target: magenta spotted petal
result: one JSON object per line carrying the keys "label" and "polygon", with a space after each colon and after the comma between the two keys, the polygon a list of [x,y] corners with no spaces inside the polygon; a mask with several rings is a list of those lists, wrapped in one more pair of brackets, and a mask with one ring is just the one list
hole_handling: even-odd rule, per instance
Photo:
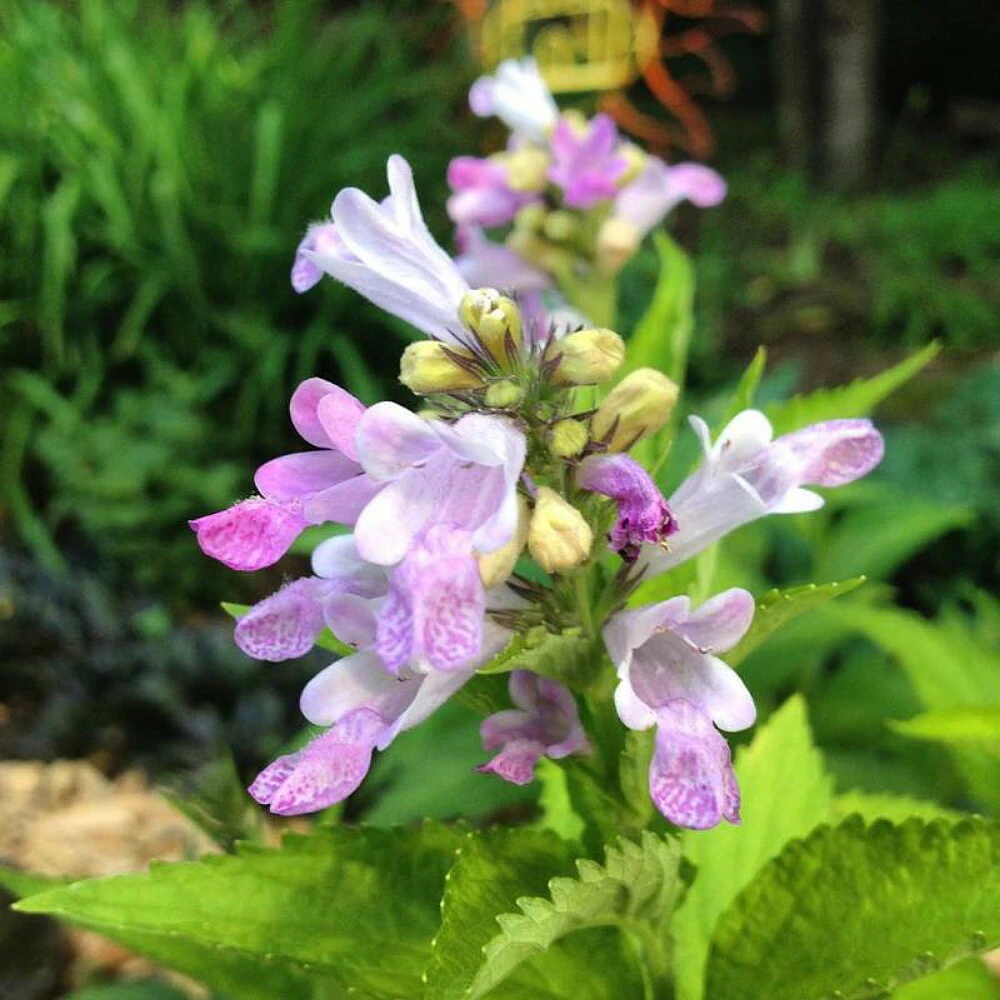
{"label": "magenta spotted petal", "polygon": [[328,731],[315,738],[300,751],[280,757],[264,769],[249,788],[249,793],[258,803],[269,806],[272,813],[283,816],[301,815],[323,809],[343,800],[359,787],[370,767],[373,750],[386,729],[385,721],[375,712],[362,708],[342,718]]}
{"label": "magenta spotted petal", "polygon": [[658,723],[654,754],[649,771],[650,795],[655,805],[668,820],[681,827],[701,830],[716,827],[723,819],[732,824],[739,823],[740,794],[732,767],[729,746],[704,713],[686,700],[675,700],[661,707],[657,714]]}
{"label": "magenta spotted petal", "polygon": [[239,503],[228,509],[190,521],[199,545],[204,553],[233,569],[243,571],[254,571],[274,564],[281,558],[308,523],[302,515],[300,502],[294,500],[274,501],[260,497],[254,497]]}
{"label": "magenta spotted petal", "polygon": [[249,656],[266,661],[277,662],[305,655],[313,646],[324,625],[322,606],[323,598],[332,586],[329,582],[315,578],[303,578],[290,583],[274,594],[255,605],[239,619],[235,629],[235,640],[240,649]]}

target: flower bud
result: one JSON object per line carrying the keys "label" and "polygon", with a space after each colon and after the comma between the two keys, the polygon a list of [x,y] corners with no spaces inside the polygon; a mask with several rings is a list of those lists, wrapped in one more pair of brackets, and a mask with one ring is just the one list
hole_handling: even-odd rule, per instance
{"label": "flower bud", "polygon": [[605,442],[609,451],[625,451],[640,440],[657,431],[667,423],[679,394],[678,386],[663,373],[651,368],[640,368],[626,376],[603,400],[591,420],[591,433],[594,440]]}
{"label": "flower bud", "polygon": [[502,364],[510,360],[508,356],[508,343],[516,349],[522,343],[523,331],[520,310],[514,301],[491,288],[480,288],[464,294],[459,309],[459,315],[464,325],[475,334],[494,360]]}
{"label": "flower bud", "polygon": [[635,255],[640,243],[640,235],[638,229],[630,222],[624,219],[612,217],[608,219],[601,225],[596,242],[596,261],[598,269],[605,275],[614,275]]}
{"label": "flower bud", "polygon": [[535,232],[541,229],[544,223],[548,212],[545,206],[538,202],[532,202],[518,210],[513,221],[514,228],[528,232]]}
{"label": "flower bud", "polygon": [[554,385],[593,385],[609,380],[624,361],[626,347],[620,336],[612,330],[601,328],[592,328],[577,331],[551,343],[546,351],[547,360],[551,360],[555,365],[549,380]]}
{"label": "flower bud", "polygon": [[550,159],[547,153],[537,147],[525,146],[504,156],[507,183],[510,189],[519,192],[540,192],[547,186]]}
{"label": "flower bud", "polygon": [[550,453],[556,458],[571,458],[580,454],[587,445],[589,438],[588,430],[584,424],[576,420],[570,419],[559,420],[550,430],[548,445]]}
{"label": "flower bud", "polygon": [[574,214],[568,211],[559,209],[551,211],[546,217],[542,228],[545,236],[555,242],[566,242],[575,236],[579,228],[579,220]]}
{"label": "flower bud", "polygon": [[416,394],[421,395],[443,392],[451,392],[481,387],[483,379],[476,372],[477,361],[472,353],[460,347],[445,345],[437,341],[426,340],[412,343],[404,350],[401,360],[400,381]]}
{"label": "flower bud", "polygon": [[518,518],[514,534],[509,541],[498,549],[478,556],[479,574],[485,588],[489,589],[503,583],[511,574],[524,548],[528,536],[529,510],[526,498],[518,495]]}
{"label": "flower bud", "polygon": [[547,573],[566,571],[583,563],[589,556],[593,540],[592,530],[580,512],[550,487],[539,487],[528,533],[528,547],[532,556]]}
{"label": "flower bud", "polygon": [[491,408],[502,409],[507,409],[515,407],[522,401],[524,394],[520,386],[515,382],[509,380],[495,381],[488,385],[484,399],[487,406]]}
{"label": "flower bud", "polygon": [[620,187],[624,187],[639,176],[647,164],[648,156],[640,147],[633,143],[624,143],[616,151],[616,155],[625,159],[627,163],[627,168],[617,182]]}

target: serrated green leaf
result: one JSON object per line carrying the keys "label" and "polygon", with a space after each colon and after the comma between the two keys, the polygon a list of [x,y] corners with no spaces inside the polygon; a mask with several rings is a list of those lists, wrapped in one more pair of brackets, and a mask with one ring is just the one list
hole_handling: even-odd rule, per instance
{"label": "serrated green leaf", "polygon": [[[623,839],[607,848],[604,866],[591,861],[577,861],[578,878],[553,878],[549,884],[550,898],[527,897],[517,900],[518,911],[498,916],[501,931],[484,947],[483,961],[468,992],[469,1000],[485,996],[524,962],[548,950],[555,942],[575,932],[610,926],[647,931],[642,940],[649,948],[666,947],[666,930],[660,929],[675,907],[683,888],[680,872],[680,848],[677,839],[662,839],[644,832],[639,845]],[[655,965],[663,956],[646,955]]]}
{"label": "serrated green leaf", "polygon": [[503,651],[478,670],[478,674],[487,675],[502,674],[521,669],[529,670],[542,676],[562,680],[572,677],[583,682],[598,664],[593,641],[576,630],[568,630],[560,634],[548,633],[538,636],[531,633],[516,636]]}
{"label": "serrated green leaf", "polygon": [[976,745],[995,753],[1000,752],[1000,705],[962,707],[924,713],[905,720],[891,720],[887,723],[895,731],[912,738],[959,745],[968,744]]}
{"label": "serrated green leaf", "polygon": [[536,773],[540,785],[539,804],[541,815],[538,823],[541,828],[553,831],[565,841],[580,842],[585,830],[585,823],[575,810],[569,792],[566,775],[563,767],[548,758],[542,758],[537,766]]}
{"label": "serrated green leaf", "polygon": [[948,809],[936,803],[904,795],[888,793],[874,793],[852,790],[839,795],[834,799],[832,812],[833,818],[846,818],[851,815],[857,814],[867,821],[885,819],[895,822],[901,822],[914,817],[930,820],[939,819],[949,819],[955,821],[963,818],[963,814],[955,810]]}
{"label": "serrated green leaf", "polygon": [[863,575],[850,580],[821,584],[811,584],[785,589],[774,589],[765,594],[758,602],[751,627],[741,641],[725,655],[726,662],[735,667],[775,632],[794,618],[837,597],[848,593],[862,585],[866,579]]}
{"label": "serrated green leaf", "polygon": [[717,437],[720,430],[726,426],[738,413],[753,407],[755,396],[766,366],[767,356],[766,348],[760,346],[757,350],[753,358],[737,384],[723,418],[716,427],[712,437]]}
{"label": "serrated green leaf", "polygon": [[459,1000],[466,995],[483,961],[483,948],[497,933],[497,915],[512,910],[518,897],[545,893],[550,877],[572,874],[574,857],[568,844],[551,832],[517,828],[497,829],[480,834],[469,834],[458,849],[455,863],[448,874],[441,906],[442,922],[431,948],[431,960],[425,974],[426,1000]]}
{"label": "serrated green leaf", "polygon": [[[82,881],[23,900],[17,907],[25,912],[50,914],[99,932],[236,998],[280,997],[284,1000],[311,998],[318,983],[334,998],[351,987],[378,998],[419,995],[421,976],[439,920],[439,898],[462,833],[428,824],[417,831],[325,828],[308,837],[288,836],[278,850],[243,846],[236,855],[212,856],[195,863],[154,865],[149,874]],[[386,961],[386,942],[391,942],[391,962]]]}
{"label": "serrated green leaf", "polygon": [[760,869],[792,839],[804,835],[829,818],[832,799],[832,782],[811,736],[804,700],[799,695],[786,702],[757,732],[751,745],[737,753],[735,768],[743,799],[741,826],[724,825],[708,831],[684,833],[682,840],[685,855],[696,867],[697,875],[674,920],[678,997],[682,1000],[699,1000],[704,994],[705,965],[713,932],[720,916]]}
{"label": "serrated green leaf", "polygon": [[831,389],[823,389],[765,408],[777,435],[789,432],[819,421],[867,416],[886,398],[922,370],[939,352],[940,344],[933,342],[898,364],[871,378],[857,380],[847,385]]}
{"label": "serrated green leaf", "polygon": [[712,943],[707,980],[707,995],[732,1000],[821,1000],[835,993],[849,1000],[878,997],[902,984],[919,978],[1000,942],[1000,825],[970,819],[957,824],[911,820],[899,826],[881,820],[868,827],[856,816],[835,827],[822,827],[806,839],[790,844],[754,881],[720,918]]}

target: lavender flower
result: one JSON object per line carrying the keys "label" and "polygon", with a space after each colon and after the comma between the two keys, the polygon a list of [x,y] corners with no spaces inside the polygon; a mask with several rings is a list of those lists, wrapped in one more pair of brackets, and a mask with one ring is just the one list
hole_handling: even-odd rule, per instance
{"label": "lavender flower", "polygon": [[715,727],[729,731],[743,730],[755,722],[754,701],[737,674],[713,654],[732,648],[749,628],[754,612],[754,600],[748,592],[736,588],[720,593],[692,613],[689,598],[681,596],[634,611],[618,612],[604,628],[604,640],[620,677],[614,700],[623,724],[638,731],[656,726],[655,750],[650,769],[650,794],[658,809],[675,824],[696,829],[710,828],[724,819],[733,824],[739,822],[739,792],[732,770],[728,746]]}
{"label": "lavender flower", "polygon": [[511,673],[509,683],[510,696],[517,709],[498,712],[483,721],[480,731],[486,751],[501,750],[492,760],[478,769],[482,773],[494,773],[513,784],[524,785],[533,780],[536,765],[543,756],[553,759],[589,752],[590,745],[579,719],[576,702],[571,692],[557,681],[539,676],[528,671],[518,670]]}
{"label": "lavender flower", "polygon": [[551,137],[553,163],[549,170],[549,179],[562,189],[566,206],[585,209],[614,197],[618,190],[620,181],[629,168],[629,160],[620,153],[617,129],[612,119],[607,114],[599,114],[587,123],[578,122],[567,116],[561,118]]}
{"label": "lavender flower", "polygon": [[527,58],[521,60],[508,59],[500,64],[493,75],[479,78],[472,86],[469,96],[470,109],[480,117],[498,116],[513,132],[540,144],[555,125],[558,117],[558,108],[533,59]]}

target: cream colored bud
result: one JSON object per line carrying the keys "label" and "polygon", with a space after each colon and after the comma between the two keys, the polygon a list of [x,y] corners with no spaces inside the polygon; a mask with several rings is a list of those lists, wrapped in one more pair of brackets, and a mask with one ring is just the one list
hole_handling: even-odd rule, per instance
{"label": "cream colored bud", "polygon": [[522,389],[518,383],[508,380],[492,382],[487,388],[484,399],[488,407],[500,409],[507,409],[515,407],[523,400],[524,394]]}
{"label": "cream colored bud", "polygon": [[543,190],[548,182],[548,170],[551,159],[546,152],[536,147],[526,146],[503,157],[507,170],[507,184],[512,190],[520,192],[538,192]]}
{"label": "cream colored bud", "polygon": [[627,185],[641,174],[647,163],[648,157],[644,150],[632,143],[626,143],[616,151],[616,155],[625,159],[628,165],[626,170],[617,182],[620,187]]}
{"label": "cream colored bud", "polygon": [[586,446],[589,440],[588,428],[579,421],[572,419],[564,419],[557,422],[550,430],[548,445],[550,453],[554,456],[560,458],[571,458],[580,454]]}
{"label": "cream colored bud", "polygon": [[626,376],[603,400],[591,420],[591,432],[594,440],[606,442],[609,451],[622,451],[663,427],[668,421],[679,394],[678,386],[663,373],[651,368],[640,368]]}
{"label": "cream colored bud", "polygon": [[624,219],[611,217],[601,225],[596,242],[596,262],[599,269],[605,275],[614,275],[633,257],[638,249],[641,239],[638,229],[631,223]]}
{"label": "cream colored bud", "polygon": [[552,341],[546,351],[547,358],[559,358],[550,380],[553,385],[592,385],[604,382],[611,378],[623,362],[625,355],[625,346],[620,336],[612,330],[603,328],[590,328],[571,333],[560,339]]}
{"label": "cream colored bud", "polygon": [[551,211],[545,219],[543,227],[544,235],[555,242],[564,242],[574,238],[579,228],[579,219],[572,213],[562,209]]}
{"label": "cream colored bud", "polygon": [[400,381],[416,394],[421,395],[477,388],[482,385],[482,378],[461,364],[462,360],[474,367],[477,362],[472,353],[460,347],[448,346],[436,341],[427,340],[412,343],[404,350],[401,360]]}
{"label": "cream colored bud", "polygon": [[498,549],[478,556],[479,573],[484,586],[488,589],[503,583],[511,574],[524,548],[528,535],[530,514],[527,499],[519,495],[518,500],[518,518],[514,534],[509,541]]}
{"label": "cream colored bud", "polygon": [[514,301],[491,288],[483,288],[467,292],[460,303],[459,314],[464,325],[475,334],[494,360],[502,364],[509,360],[507,348],[508,342],[516,348],[520,346],[523,338],[523,330],[520,310]]}
{"label": "cream colored bud", "polygon": [[513,224],[515,229],[533,232],[540,230],[544,224],[548,211],[544,205],[536,201],[520,208],[514,217]]}
{"label": "cream colored bud", "polygon": [[579,565],[587,559],[591,550],[593,539],[592,530],[580,512],[554,490],[548,487],[539,487],[528,533],[528,546],[530,554],[547,573],[561,572]]}

